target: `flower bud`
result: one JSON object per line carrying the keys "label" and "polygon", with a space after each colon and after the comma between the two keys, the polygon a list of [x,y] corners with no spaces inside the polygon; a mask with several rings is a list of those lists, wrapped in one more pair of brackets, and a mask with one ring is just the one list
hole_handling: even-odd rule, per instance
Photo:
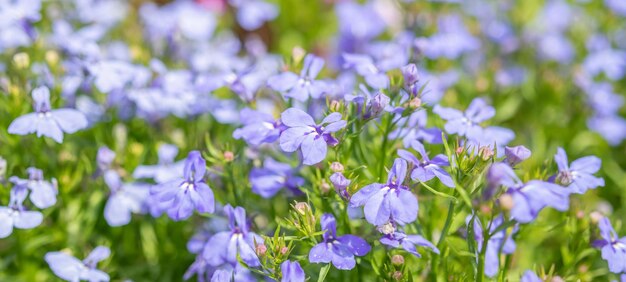
{"label": "flower bud", "polygon": [[401,255],[393,255],[391,259],[392,264],[396,266],[400,266],[404,264],[404,257]]}
{"label": "flower bud", "polygon": [[302,215],[305,215],[310,209],[308,203],[304,202],[297,202],[294,207],[297,212]]}
{"label": "flower bud", "polygon": [[508,194],[503,194],[499,199],[499,203],[503,210],[509,211],[510,210],[514,207],[514,201],[512,196]]}
{"label": "flower bud", "polygon": [[392,278],[396,281],[401,281],[403,277],[403,273],[400,271],[396,271],[392,274]]}
{"label": "flower bud", "polygon": [[329,183],[325,182],[327,181],[322,181],[322,183],[320,185],[320,189],[322,193],[322,194],[326,194],[330,191],[331,187],[330,187]]}
{"label": "flower bud", "polygon": [[341,104],[340,102],[336,100],[332,100],[330,103],[329,108],[331,112],[337,112],[341,110]]}
{"label": "flower bud", "polygon": [[333,185],[334,186],[337,193],[343,198],[347,200],[348,200],[350,196],[348,190],[347,192],[347,187],[351,184],[351,180],[347,179],[341,172],[335,172],[334,174],[330,176],[330,180]]}
{"label": "flower bud", "polygon": [[510,166],[514,166],[519,163],[527,159],[531,156],[531,151],[525,147],[521,145],[520,146],[510,147],[505,147],[505,153],[506,157],[504,161],[510,165]]}
{"label": "flower bud", "polygon": [[266,245],[262,244],[258,244],[257,246],[256,244],[256,250],[255,250],[257,255],[260,256],[264,256],[266,254],[267,250],[267,249]]}
{"label": "flower bud", "polygon": [[603,214],[597,211],[594,211],[590,213],[590,217],[591,221],[593,224],[597,224],[604,216]]}
{"label": "flower bud", "polygon": [[332,172],[343,172],[344,170],[344,168],[342,164],[338,162],[333,162],[330,167]]}
{"label": "flower bud", "polygon": [[298,46],[297,46],[292,49],[292,58],[294,63],[297,64],[305,57],[306,53],[306,52],[302,47]]}
{"label": "flower bud", "polygon": [[484,161],[488,161],[490,159],[494,156],[494,152],[492,148],[488,146],[484,146],[479,149],[479,153],[478,154],[480,158]]}
{"label": "flower bud", "polygon": [[420,107],[422,103],[421,99],[417,97],[416,97],[409,101],[409,107],[413,109],[416,109]]}
{"label": "flower bud", "polygon": [[230,151],[225,151],[223,154],[224,160],[227,162],[232,162],[234,159],[234,153]]}
{"label": "flower bud", "polygon": [[30,64],[30,59],[28,54],[24,52],[22,52],[15,54],[13,57],[13,62],[16,67],[20,69],[27,69]]}
{"label": "flower bud", "polygon": [[285,255],[289,250],[289,248],[285,246],[284,246],[280,249],[280,253],[283,255]]}
{"label": "flower bud", "polygon": [[419,80],[418,70],[416,65],[411,63],[401,68],[401,71],[404,78],[404,86],[409,87],[414,84],[418,82]]}
{"label": "flower bud", "polygon": [[371,109],[370,107],[371,113],[371,117],[376,117],[380,115],[390,103],[390,98],[381,92],[380,92],[372,98],[371,103]]}

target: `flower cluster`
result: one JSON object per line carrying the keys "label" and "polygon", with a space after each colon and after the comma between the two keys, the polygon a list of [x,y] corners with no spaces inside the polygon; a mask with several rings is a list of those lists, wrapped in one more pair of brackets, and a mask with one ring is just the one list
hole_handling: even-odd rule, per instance
{"label": "flower cluster", "polygon": [[[66,281],[153,280],[244,281],[481,281],[586,281],[626,279],[626,238],[619,236],[624,203],[619,181],[624,178],[623,145],[626,136],[623,89],[626,76],[626,6],[621,0],[581,1],[548,0],[530,5],[509,1],[400,0],[332,1],[200,0],[132,1],[114,0],[0,1],[0,113],[1,117],[0,176],[0,205],[0,281],[50,280],[53,275]],[[83,261],[69,254],[86,249],[94,249]],[[31,275],[45,263],[50,267]]]}

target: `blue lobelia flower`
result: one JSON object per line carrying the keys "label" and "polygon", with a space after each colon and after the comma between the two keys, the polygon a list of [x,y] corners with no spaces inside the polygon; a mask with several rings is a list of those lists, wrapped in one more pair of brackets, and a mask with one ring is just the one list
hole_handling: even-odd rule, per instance
{"label": "blue lobelia flower", "polygon": [[326,157],[328,145],[333,146],[338,145],[338,140],[334,138],[331,134],[345,127],[347,123],[345,120],[341,120],[342,117],[340,113],[333,113],[325,117],[319,125],[315,123],[312,117],[302,110],[295,108],[289,108],[282,113],[281,118],[282,123],[288,128],[280,134],[280,146],[283,151],[288,152],[293,152],[300,148],[303,156],[303,164],[307,165],[311,165],[319,163]]}
{"label": "blue lobelia flower", "polygon": [[263,243],[263,238],[253,232],[249,231],[249,225],[246,216],[245,210],[241,207],[233,207],[228,204],[224,207],[224,211],[227,215],[229,219],[229,231],[219,232],[212,236],[207,243],[208,248],[204,249],[202,255],[209,265],[218,266],[227,263],[233,265],[238,263],[237,257],[239,256],[245,264],[251,267],[255,267],[260,265],[260,261],[255,252],[255,244],[259,244]]}
{"label": "blue lobelia flower", "polygon": [[599,224],[600,234],[602,238],[593,242],[594,246],[601,248],[602,258],[608,262],[610,271],[614,273],[619,273],[626,272],[626,237],[619,238],[616,232],[613,228],[608,218],[605,217],[600,220]]}
{"label": "blue lobelia flower", "polygon": [[414,156],[411,152],[400,149],[398,151],[398,155],[409,162],[414,166],[411,172],[411,178],[416,181],[423,182],[429,181],[435,177],[439,179],[443,184],[451,188],[455,187],[454,182],[448,172],[441,167],[449,166],[448,156],[441,154],[437,155],[432,159],[430,159],[422,143],[414,140],[411,144],[412,148],[421,156],[421,160]]}
{"label": "blue lobelia flower", "polygon": [[395,248],[402,248],[406,251],[414,255],[419,258],[421,254],[417,252],[417,247],[424,247],[429,249],[438,255],[440,253],[436,246],[421,236],[419,235],[407,235],[402,231],[396,230],[396,226],[395,222],[390,222],[378,227],[378,230],[383,234],[379,241],[383,244]]}
{"label": "blue lobelia flower", "polygon": [[8,179],[16,186],[12,189],[18,190],[23,189],[25,193],[30,191],[29,197],[31,201],[37,208],[44,209],[52,206],[56,203],[58,191],[56,185],[56,180],[49,181],[45,181],[43,177],[43,171],[33,167],[29,167],[27,171],[29,175],[29,179],[23,179],[13,176]]}
{"label": "blue lobelia flower", "polygon": [[527,159],[531,156],[531,151],[523,145],[518,145],[520,146],[510,147],[506,146],[505,149],[505,154],[506,158],[504,160],[509,166],[513,167],[517,164]]}
{"label": "blue lobelia flower", "polygon": [[457,134],[461,136],[466,136],[471,137],[480,135],[482,127],[479,124],[491,118],[495,115],[495,109],[487,104],[483,98],[475,98],[470,104],[465,112],[450,108],[442,107],[439,105],[435,105],[433,112],[439,115],[443,119],[447,121],[444,128],[449,134]]}
{"label": "blue lobelia flower", "polygon": [[580,158],[572,162],[571,165],[568,165],[568,159],[565,150],[559,147],[554,158],[557,164],[559,171],[557,175],[553,177],[556,183],[566,186],[570,189],[572,193],[581,194],[585,193],[589,189],[594,189],[605,184],[604,179],[593,175],[594,173],[598,172],[601,166],[601,160],[595,156],[588,156]]}
{"label": "blue lobelia flower", "polygon": [[279,121],[277,121],[269,114],[247,108],[243,108],[240,113],[240,119],[243,124],[243,127],[236,129],[233,133],[233,137],[236,139],[244,139],[250,146],[258,146],[264,143],[271,143],[277,140],[280,134],[280,126]]}
{"label": "blue lobelia flower", "polygon": [[34,106],[35,112],[24,115],[17,118],[9,125],[8,132],[12,134],[24,135],[32,133],[36,133],[38,137],[45,136],[52,138],[59,143],[63,143],[63,133],[73,133],[79,130],[86,128],[88,123],[84,114],[79,111],[72,109],[62,109],[52,110],[50,104],[50,93],[48,87],[42,86],[33,90],[32,95],[34,102]]}
{"label": "blue lobelia flower", "polygon": [[281,265],[281,269],[282,277],[281,282],[305,282],[305,275],[304,271],[301,266],[297,261],[292,261],[286,260]]}
{"label": "blue lobelia flower", "polygon": [[158,164],[154,165],[143,165],[139,166],[134,170],[133,175],[134,178],[152,178],[157,183],[165,183],[182,177],[184,172],[185,162],[183,161],[175,161],[175,159],[178,154],[178,149],[175,145],[169,144],[162,144],[157,148],[158,160]]}
{"label": "blue lobelia flower", "polygon": [[0,206],[0,238],[6,238],[13,232],[13,228],[26,229],[31,229],[42,223],[43,215],[37,211],[28,211],[23,206],[23,202],[27,196],[26,191],[17,189],[12,189],[8,206]]}
{"label": "blue lobelia flower", "polygon": [[269,157],[265,159],[263,168],[254,168],[250,171],[250,175],[249,177],[253,192],[265,198],[271,198],[284,187],[296,194],[302,194],[298,187],[304,184],[304,179],[294,175],[294,169],[288,164],[278,162]]}
{"label": "blue lobelia flower", "polygon": [[359,87],[361,93],[354,95],[348,94],[344,97],[347,102],[351,102],[355,104],[357,108],[356,112],[364,119],[366,120],[379,117],[384,111],[390,111],[393,109],[390,105],[391,99],[379,90],[374,94],[369,91],[362,83]]}
{"label": "blue lobelia flower", "polygon": [[199,212],[204,213],[213,213],[215,204],[214,196],[210,187],[204,182],[204,178],[206,171],[206,163],[199,151],[191,151],[186,159],[184,168],[183,177],[164,183],[152,186],[150,191],[156,198],[158,205],[163,204],[169,217],[176,221],[186,219],[190,217],[195,209]]}
{"label": "blue lobelia flower", "polygon": [[389,138],[396,139],[402,139],[405,148],[409,148],[414,140],[434,144],[442,144],[442,131],[438,128],[434,127],[430,128],[426,128],[427,122],[427,116],[426,111],[419,110],[404,118],[401,114],[396,114],[394,121],[398,124],[397,128],[389,134]]}
{"label": "blue lobelia flower", "polygon": [[[492,235],[488,240],[485,253],[485,275],[492,277],[498,273],[500,262],[499,255],[500,253],[511,254],[515,251],[516,245],[511,236],[518,230],[517,225],[511,234],[507,234],[506,229],[504,229]],[[470,214],[466,219],[466,224],[468,225],[473,223],[474,238],[477,244],[477,252],[481,251],[483,247],[483,228],[480,222],[477,218],[472,219]],[[489,224],[489,232],[492,233],[504,223],[504,217],[500,215]]]}
{"label": "blue lobelia flower", "polygon": [[109,148],[105,146],[101,146],[98,150],[96,158],[96,162],[98,167],[98,169],[101,173],[110,169],[115,159],[116,155],[116,153]]}
{"label": "blue lobelia flower", "polygon": [[524,183],[519,179],[511,167],[503,163],[495,163],[489,169],[487,178],[489,185],[494,187],[502,185],[507,188],[505,193],[512,197],[513,202],[513,206],[511,210],[511,218],[521,223],[527,223],[533,221],[541,210],[546,207],[552,207],[560,211],[566,211],[569,207],[569,200],[570,190],[556,184],[538,180],[534,180]]}
{"label": "blue lobelia flower", "polygon": [[286,72],[273,76],[268,79],[268,86],[277,91],[284,93],[285,97],[290,97],[300,101],[305,101],[310,97],[317,99],[326,91],[326,84],[324,81],[315,79],[323,67],[324,63],[323,59],[309,53],[304,60],[304,65],[299,76],[292,72]]}
{"label": "blue lobelia flower", "polygon": [[107,222],[111,226],[120,226],[128,224],[131,219],[132,213],[143,213],[146,209],[146,200],[149,195],[149,187],[147,184],[137,183],[123,183],[118,173],[113,170],[109,170],[104,175],[104,180],[111,192],[108,200],[105,206],[104,212],[104,216]]}
{"label": "blue lobelia flower", "polygon": [[526,270],[520,280],[522,282],[543,282],[544,280],[539,278],[536,273],[530,270]]}
{"label": "blue lobelia flower", "polygon": [[321,230],[326,231],[323,235],[323,241],[312,248],[309,253],[309,261],[312,263],[331,263],[337,268],[343,270],[349,270],[355,267],[356,263],[354,256],[364,256],[370,251],[371,247],[365,240],[357,236],[349,234],[337,237],[336,230],[336,222],[334,217],[330,214],[324,214],[321,219]]}
{"label": "blue lobelia flower", "polygon": [[353,195],[350,199],[350,207],[357,207],[364,206],[364,213],[367,221],[377,226],[382,225],[392,220],[401,225],[407,224],[416,220],[418,211],[418,202],[416,196],[411,192],[407,186],[403,185],[407,172],[407,162],[397,157],[389,173],[387,183],[376,183],[365,186]]}
{"label": "blue lobelia flower", "polygon": [[279,14],[279,10],[277,6],[273,4],[260,0],[229,0],[228,2],[233,6],[237,8],[237,13],[236,17],[239,25],[246,30],[251,31],[260,28],[263,24],[276,18]]}
{"label": "blue lobelia flower", "polygon": [[97,269],[97,263],[105,259],[110,256],[110,248],[99,246],[90,253],[87,258],[82,261],[68,254],[61,252],[50,252],[45,255],[45,259],[48,264],[55,275],[64,280],[69,281],[79,281],[86,280],[92,282],[109,281],[110,279],[109,274]]}

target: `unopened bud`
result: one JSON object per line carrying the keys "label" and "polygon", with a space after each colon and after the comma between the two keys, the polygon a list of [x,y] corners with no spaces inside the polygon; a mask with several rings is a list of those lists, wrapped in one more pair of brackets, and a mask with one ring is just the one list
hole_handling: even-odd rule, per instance
{"label": "unopened bud", "polygon": [[256,246],[256,254],[259,256],[264,256],[266,254],[267,250],[267,249],[266,245],[262,244],[260,244]]}
{"label": "unopened bud", "polygon": [[556,276],[554,277],[549,281],[554,282],[565,282],[565,280],[559,276]]}
{"label": "unopened bud", "polygon": [[225,151],[223,154],[224,159],[226,162],[230,162],[234,160],[234,153],[230,151]]}
{"label": "unopened bud", "polygon": [[463,153],[464,151],[464,147],[457,147],[455,150],[456,154],[459,155]]}
{"label": "unopened bud", "polygon": [[585,215],[584,211],[580,210],[576,212],[576,216],[578,219],[582,219],[586,216]]}
{"label": "unopened bud", "polygon": [[590,213],[590,217],[591,221],[593,224],[597,224],[604,216],[603,214],[597,211],[594,211]]}
{"label": "unopened bud", "polygon": [[401,255],[394,255],[393,257],[392,255],[391,261],[393,265],[400,266],[404,264],[404,257]]}
{"label": "unopened bud", "polygon": [[329,108],[331,112],[336,112],[340,111],[341,104],[340,102],[336,100],[332,100],[330,103]]}
{"label": "unopened bud", "polygon": [[333,172],[343,172],[344,170],[344,168],[342,164],[338,162],[333,162],[330,167]]}
{"label": "unopened bud", "polygon": [[418,82],[419,78],[417,66],[414,64],[409,64],[401,68],[401,71],[404,78],[404,85],[408,87]]}
{"label": "unopened bud", "polygon": [[297,64],[305,57],[306,53],[306,52],[302,47],[298,46],[297,46],[292,49],[292,58],[295,64]]}
{"label": "unopened bud", "polygon": [[48,64],[52,66],[56,65],[57,64],[59,60],[59,56],[58,52],[51,50],[50,50],[45,53],[45,59]]}
{"label": "unopened bud", "polygon": [[281,254],[284,255],[289,251],[289,248],[285,246],[283,246],[280,251]]}
{"label": "unopened bud", "polygon": [[503,210],[509,211],[510,210],[514,207],[514,201],[512,196],[508,194],[503,194],[499,199],[499,203]]}
{"label": "unopened bud", "polygon": [[422,100],[420,98],[416,97],[411,100],[410,99],[409,105],[411,108],[416,109],[420,107],[422,103]]}
{"label": "unopened bud", "polygon": [[304,202],[297,202],[294,207],[297,212],[302,215],[305,215],[310,209],[308,203]]}
{"label": "unopened bud", "polygon": [[28,54],[24,52],[19,52],[21,53],[18,53],[13,56],[13,62],[17,68],[22,69],[23,69],[27,68],[30,64],[30,59]]}
{"label": "unopened bud", "polygon": [[483,161],[487,161],[493,157],[494,156],[494,152],[492,148],[488,146],[484,146],[479,149],[479,156]]}
{"label": "unopened bud", "polygon": [[331,188],[330,184],[328,182],[324,181],[323,180],[320,186],[320,189],[323,195],[324,194],[325,194],[329,192]]}
{"label": "unopened bud", "polygon": [[392,274],[392,278],[396,281],[401,281],[403,277],[403,273],[400,271],[396,271]]}

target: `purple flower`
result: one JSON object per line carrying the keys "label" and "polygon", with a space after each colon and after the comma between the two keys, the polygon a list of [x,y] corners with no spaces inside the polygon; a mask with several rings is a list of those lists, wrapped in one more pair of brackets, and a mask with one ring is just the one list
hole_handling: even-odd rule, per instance
{"label": "purple flower", "polygon": [[249,145],[258,146],[264,143],[271,143],[277,140],[280,134],[279,122],[274,119],[271,115],[258,111],[247,108],[244,108],[240,113],[240,117],[243,127],[236,129],[233,133],[233,137],[236,139],[244,139]]}
{"label": "purple flower", "polygon": [[30,229],[40,225],[44,217],[40,212],[34,211],[27,211],[23,206],[23,202],[26,197],[26,193],[12,188],[8,207],[0,206],[0,238],[6,238],[13,232],[13,228],[24,229]]}
{"label": "purple flower", "polygon": [[108,200],[105,206],[104,215],[107,222],[110,226],[120,226],[128,224],[130,222],[132,213],[143,213],[145,210],[145,204],[146,200],[149,195],[149,185],[138,183],[123,183],[118,173],[112,170],[108,170],[104,175],[104,180],[111,192]]}
{"label": "purple flower", "polygon": [[246,30],[251,31],[260,28],[264,22],[270,21],[276,18],[280,12],[276,5],[259,0],[229,0],[229,3],[238,9],[236,17],[239,24]]}
{"label": "purple flower", "polygon": [[185,163],[181,161],[176,162],[175,159],[178,154],[178,149],[175,145],[167,144],[163,144],[158,147],[157,155],[158,153],[158,164],[154,165],[142,165],[137,167],[133,173],[133,177],[138,179],[143,178],[152,178],[155,182],[159,184],[171,181],[182,177],[184,171]]}
{"label": "purple flower", "polygon": [[321,220],[321,230],[326,231],[323,235],[323,241],[312,248],[309,253],[309,261],[312,263],[331,263],[337,268],[343,270],[349,270],[355,267],[356,263],[354,256],[364,256],[370,251],[371,247],[365,240],[357,236],[349,234],[337,237],[336,230],[336,222],[334,217],[330,214],[323,214]]}
{"label": "purple flower", "polygon": [[313,165],[318,163],[325,159],[327,152],[327,145],[334,146],[338,144],[338,140],[334,138],[331,134],[345,127],[347,123],[345,120],[341,120],[342,117],[340,113],[333,113],[325,117],[319,125],[315,123],[312,117],[302,110],[295,108],[289,108],[282,113],[281,118],[282,123],[288,128],[280,134],[280,146],[283,151],[288,152],[294,152],[300,147],[303,159],[303,164],[308,165]]}
{"label": "purple flower", "polygon": [[351,198],[347,189],[351,182],[351,180],[346,178],[341,172],[335,172],[330,176],[330,180],[334,187],[338,195],[340,195],[343,199],[348,200]]}
{"label": "purple flower", "polygon": [[92,282],[109,281],[110,279],[108,274],[96,268],[97,263],[105,259],[110,256],[110,251],[108,247],[99,246],[92,251],[87,258],[82,261],[72,256],[62,252],[50,252],[45,255],[45,259],[48,264],[55,275],[64,280],[69,281],[74,281],[87,280]]}
{"label": "purple flower", "polygon": [[324,62],[321,58],[311,54],[308,54],[304,60],[304,65],[299,76],[292,72],[286,72],[273,76],[268,79],[268,86],[275,90],[284,93],[285,97],[290,97],[300,101],[305,101],[310,97],[317,99],[325,92],[326,84],[323,80],[314,80],[322,69]]}
{"label": "purple flower", "polygon": [[259,244],[263,243],[263,239],[258,235],[253,232],[249,231],[249,225],[246,218],[246,211],[241,207],[234,208],[229,205],[225,205],[224,210],[229,219],[229,224],[230,230],[217,233],[207,242],[208,248],[205,248],[202,254],[203,258],[211,265],[216,266],[226,263],[233,265],[238,263],[237,257],[239,256],[248,266],[253,267],[259,266],[260,262],[255,252],[255,243]]}
{"label": "purple flower", "polygon": [[398,155],[409,162],[414,166],[411,172],[411,178],[416,181],[422,182],[426,182],[436,177],[445,185],[451,188],[455,187],[454,182],[449,173],[441,167],[449,166],[448,156],[441,154],[437,155],[431,160],[425,150],[424,145],[417,141],[413,141],[411,145],[416,152],[421,156],[421,160],[408,151],[402,149],[398,150]]}
{"label": "purple flower", "polygon": [[250,181],[253,192],[265,198],[272,198],[281,188],[286,188],[295,193],[301,193],[299,189],[304,183],[304,179],[301,178],[294,175],[294,170],[290,165],[278,162],[271,158],[266,158],[264,162],[264,168],[253,168],[250,173]]}
{"label": "purple flower", "polygon": [[282,277],[281,282],[304,282],[305,280],[305,274],[301,266],[300,265],[297,261],[292,261],[286,260],[288,261],[284,261],[281,265],[281,269]]}
{"label": "purple flower", "polygon": [[399,113],[394,119],[398,125],[396,130],[392,131],[389,136],[389,138],[396,139],[402,138],[404,147],[408,148],[414,140],[434,144],[438,144],[442,143],[442,131],[438,128],[434,127],[430,128],[426,128],[427,120],[427,116],[426,111],[419,110],[406,117],[402,117]]}
{"label": "purple flower", "polygon": [[411,63],[401,68],[401,70],[404,80],[404,87],[408,89],[409,88],[413,87],[419,80],[419,76],[417,67],[415,64]]}
{"label": "purple flower", "polygon": [[608,262],[610,271],[614,273],[619,273],[626,272],[626,237],[619,238],[616,232],[613,228],[608,218],[605,217],[600,220],[599,224],[600,234],[602,239],[593,242],[593,245],[601,249],[602,254],[602,258]]}
{"label": "purple flower", "polygon": [[372,57],[367,55],[355,54],[343,54],[342,58],[343,58],[344,63],[343,67],[347,69],[354,69],[359,75],[363,76],[365,80],[369,86],[378,89],[383,89],[389,87],[389,79],[385,71],[387,70],[380,69],[375,63]]}
{"label": "purple flower", "polygon": [[444,127],[447,133],[471,137],[479,135],[482,128],[479,124],[491,118],[495,115],[495,109],[487,104],[483,98],[475,98],[470,104],[465,112],[450,108],[442,107],[436,104],[433,111],[443,119],[447,121]]}
{"label": "purple flower", "polygon": [[190,217],[195,209],[199,212],[204,213],[213,213],[215,204],[213,193],[211,189],[203,180],[206,172],[206,163],[199,151],[191,151],[188,156],[185,162],[183,177],[164,183],[156,185],[151,187],[151,194],[156,196],[157,204],[164,204],[169,217],[176,221],[186,219]]}
{"label": "purple flower", "polygon": [[540,279],[535,272],[534,272],[530,270],[526,270],[520,280],[522,282],[542,282],[545,280]]}
{"label": "purple flower", "polygon": [[[379,241],[383,244],[394,248],[398,248],[400,247],[419,258],[421,254],[417,252],[417,247],[424,247],[429,249],[438,254],[440,253],[436,246],[421,236],[419,235],[408,235],[401,231],[396,231],[395,227],[391,227],[392,232],[387,233],[385,227],[379,228],[384,232],[382,236]],[[392,223],[387,223],[392,225]]]}
{"label": "purple flower", "polygon": [[366,220],[372,224],[377,226],[382,225],[392,220],[402,225],[415,221],[417,217],[418,209],[418,202],[416,196],[412,194],[408,187],[403,185],[407,172],[407,162],[397,157],[389,173],[387,183],[376,183],[365,186],[353,195],[350,200],[350,207],[357,207],[364,206],[364,212]]}
{"label": "purple flower", "polygon": [[466,53],[479,49],[481,44],[479,40],[468,32],[464,23],[461,17],[457,15],[450,15],[439,19],[438,24],[439,32],[428,38],[418,38],[416,44],[418,47],[428,58],[433,59],[444,57],[450,59],[456,59]]}
{"label": "purple flower", "polygon": [[101,146],[98,150],[96,158],[97,163],[99,171],[105,171],[109,169],[113,163],[114,160],[116,156],[116,153],[107,147],[105,146]]}
{"label": "purple flower", "polygon": [[572,193],[583,194],[589,189],[594,189],[605,184],[604,179],[592,175],[600,170],[601,164],[601,160],[595,156],[588,156],[580,158],[574,161],[569,166],[565,150],[559,147],[554,158],[557,164],[559,171],[555,178],[556,183],[566,186],[571,189]]}
{"label": "purple flower", "polygon": [[368,119],[375,118],[379,116],[385,111],[391,111],[390,102],[390,98],[383,93],[379,91],[374,95],[363,85],[359,85],[361,95],[351,95],[349,94],[345,95],[345,100],[348,102],[352,102],[356,104],[357,108],[356,112],[361,115],[362,118],[367,120]]}
{"label": "purple flower", "polygon": [[31,201],[37,208],[44,209],[52,206],[56,203],[58,191],[56,185],[56,181],[54,178],[52,182],[43,180],[43,171],[33,167],[29,167],[27,171],[29,175],[29,179],[23,179],[13,176],[8,179],[15,185],[14,189],[18,190],[23,189],[25,194],[28,190],[30,192],[29,196]]}
{"label": "purple flower", "polygon": [[527,159],[531,156],[531,151],[522,145],[518,146],[512,147],[505,147],[505,152],[506,158],[503,160],[512,167],[521,162]]}
{"label": "purple flower", "polygon": [[32,133],[36,133],[38,137],[45,136],[52,138],[59,143],[63,143],[63,133],[73,133],[87,127],[87,120],[84,114],[74,109],[62,109],[52,110],[50,104],[50,93],[47,87],[42,86],[33,90],[32,95],[34,102],[34,106],[35,112],[24,115],[17,118],[9,125],[8,132],[12,134],[24,135]]}
{"label": "purple flower", "polygon": [[511,218],[521,223],[527,223],[533,221],[541,210],[546,207],[552,207],[560,211],[566,211],[569,207],[569,190],[561,186],[544,181],[534,180],[524,183],[518,178],[512,168],[503,163],[495,163],[489,168],[488,179],[489,185],[498,186],[502,185],[507,188],[505,193],[511,196],[513,200],[513,206],[511,210]]}
{"label": "purple flower", "polygon": [[[485,255],[485,274],[489,277],[495,276],[498,272],[500,263],[499,256],[500,252],[507,254],[511,254],[516,250],[516,245],[512,238],[512,234],[507,235],[506,228],[494,234],[488,239]],[[483,228],[480,222],[477,218],[472,219],[471,215],[466,218],[466,224],[469,225],[473,221],[474,238],[477,244],[477,252],[481,251],[483,247]],[[504,217],[500,215],[489,224],[489,232],[492,233],[504,223]],[[513,233],[518,232],[517,231],[517,227],[515,227]]]}

